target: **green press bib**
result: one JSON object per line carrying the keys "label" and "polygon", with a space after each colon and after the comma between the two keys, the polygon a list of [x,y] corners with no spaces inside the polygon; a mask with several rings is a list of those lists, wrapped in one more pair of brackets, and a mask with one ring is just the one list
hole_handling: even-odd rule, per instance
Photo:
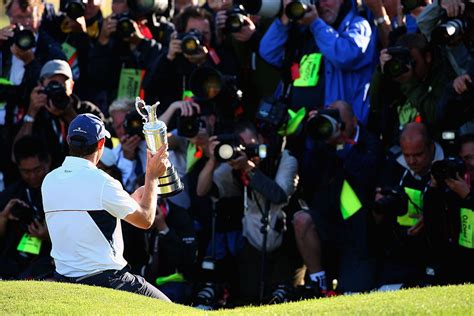
{"label": "green press bib", "polygon": [[322,58],[322,54],[318,53],[314,53],[312,54],[304,55],[301,60],[300,65],[299,71],[301,76],[293,82],[294,87],[312,87],[316,86],[319,80],[319,71],[321,64]]}

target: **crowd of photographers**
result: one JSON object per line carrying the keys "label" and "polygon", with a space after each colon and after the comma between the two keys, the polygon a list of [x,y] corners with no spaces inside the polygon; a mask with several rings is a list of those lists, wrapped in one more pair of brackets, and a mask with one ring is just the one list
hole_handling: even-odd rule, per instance
{"label": "crowd of photographers", "polygon": [[42,206],[41,183],[48,172],[61,165],[68,152],[66,133],[69,122],[80,113],[93,113],[105,121],[114,137],[107,143],[98,167],[120,181],[129,193],[143,184],[147,153],[142,119],[135,109],[135,97],[140,96],[150,105],[160,101],[158,117],[168,126],[169,157],[185,188],[180,194],[159,199],[154,226],[145,232],[123,222],[124,255],[132,272],[143,276],[174,301],[208,310],[245,304],[273,303],[380,289],[474,282],[474,57],[474,2],[470,0],[284,0],[112,0],[109,16],[103,16],[103,0],[61,0],[58,8],[42,0],[7,0],[3,8],[11,23],[0,30],[0,279],[51,279],[55,270]]}

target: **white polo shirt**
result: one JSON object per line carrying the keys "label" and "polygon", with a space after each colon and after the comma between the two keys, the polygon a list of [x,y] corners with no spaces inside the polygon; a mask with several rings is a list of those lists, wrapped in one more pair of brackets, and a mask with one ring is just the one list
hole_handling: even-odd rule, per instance
{"label": "white polo shirt", "polygon": [[68,156],[62,165],[47,175],[42,184],[42,195],[45,215],[52,246],[51,256],[54,258],[57,272],[68,277],[78,277],[110,269],[119,270],[125,267],[127,263],[123,257],[123,239],[120,220],[138,209],[138,203],[125,191],[120,183],[99,169],[88,160],[80,158]]}

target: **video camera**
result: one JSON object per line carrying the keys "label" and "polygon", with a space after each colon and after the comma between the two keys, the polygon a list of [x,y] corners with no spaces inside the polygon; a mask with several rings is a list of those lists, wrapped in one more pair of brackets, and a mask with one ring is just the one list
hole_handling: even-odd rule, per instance
{"label": "video camera", "polygon": [[45,94],[49,100],[57,109],[62,110],[66,109],[70,102],[70,98],[67,94],[64,85],[57,81],[53,80],[48,83],[48,85],[38,92]]}
{"label": "video camera", "polygon": [[135,32],[135,28],[133,24],[133,21],[128,13],[123,13],[113,17],[117,22],[117,26],[115,34],[119,39],[129,38]]}
{"label": "video camera", "polygon": [[472,31],[474,23],[474,3],[469,1],[465,1],[466,6],[463,14],[455,18],[448,18],[446,12],[444,12],[441,18],[441,23],[432,31],[431,36],[433,42],[437,44],[446,45],[456,45],[463,37],[469,33],[468,30]]}
{"label": "video camera", "polygon": [[408,48],[400,46],[391,47],[387,48],[387,52],[392,58],[385,63],[384,68],[384,73],[391,78],[395,78],[409,71],[408,65],[413,65],[413,59]]}
{"label": "video camera", "polygon": [[384,197],[374,202],[372,208],[375,213],[386,215],[395,216],[395,217],[402,216],[406,214],[408,210],[408,203],[409,199],[408,196],[402,187],[399,186],[395,187],[387,187],[383,188],[379,193]]}
{"label": "video camera", "polygon": [[202,50],[202,49],[204,42],[202,34],[198,31],[194,29],[193,29],[189,31],[190,32],[180,34],[178,37],[182,42],[181,44],[181,48],[183,53],[189,55],[195,55],[199,54]]}
{"label": "video camera", "polygon": [[144,139],[143,128],[143,119],[138,112],[134,111],[129,111],[126,116],[123,124],[125,131],[130,137],[136,135]]}
{"label": "video camera", "polygon": [[238,135],[232,134],[222,134],[217,136],[217,140],[219,141],[214,150],[214,155],[217,161],[222,162],[226,162],[237,158],[240,152],[244,152],[249,159],[256,157],[263,159],[267,157],[267,146],[264,144],[243,144],[240,139]]}
{"label": "video camera", "polygon": [[226,16],[227,14],[227,19],[225,25],[225,31],[231,33],[236,33],[240,31],[244,25],[245,21],[244,17],[248,15],[243,6],[241,5],[234,5],[231,10],[227,11]]}
{"label": "video camera", "polygon": [[25,51],[34,48],[36,45],[36,39],[34,34],[32,30],[26,29],[23,25],[19,24],[16,24],[16,26],[13,30],[13,37],[9,40],[9,44],[10,46],[14,44],[20,49]]}
{"label": "video camera", "polygon": [[443,186],[446,179],[456,179],[457,174],[462,177],[466,171],[466,167],[463,160],[459,158],[455,157],[449,157],[442,160],[437,161],[433,162],[431,169],[432,174],[439,186]]}
{"label": "video camera", "polygon": [[309,120],[307,124],[307,132],[313,139],[325,141],[338,137],[345,127],[345,125],[340,116],[339,110],[335,109],[325,109],[318,111],[316,115]]}

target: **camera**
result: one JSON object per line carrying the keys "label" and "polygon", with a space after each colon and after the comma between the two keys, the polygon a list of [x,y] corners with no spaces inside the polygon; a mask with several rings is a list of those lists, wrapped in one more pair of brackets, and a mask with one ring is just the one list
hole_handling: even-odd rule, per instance
{"label": "camera", "polygon": [[426,4],[425,0],[401,0],[401,4],[403,7],[403,12],[406,14],[410,13],[410,12],[418,7],[422,6],[426,6]]}
{"label": "camera", "polygon": [[130,137],[135,135],[139,136],[144,139],[143,128],[143,119],[138,112],[134,111],[130,111],[126,116],[123,124],[125,131]]}
{"label": "camera", "polygon": [[440,44],[445,45],[449,45],[454,43],[456,39],[457,39],[465,33],[469,26],[470,21],[466,18],[462,17],[460,18],[450,19],[446,19],[433,30],[431,35],[434,42]]}
{"label": "camera", "polygon": [[195,55],[199,54],[202,50],[203,43],[204,43],[202,34],[198,31],[194,29],[193,29],[189,31],[189,32],[181,34],[177,37],[182,41],[181,46],[181,48],[183,53],[189,55]]}
{"label": "camera", "polygon": [[387,187],[383,188],[379,193],[384,197],[374,202],[373,211],[379,214],[384,214],[398,216],[402,216],[406,214],[408,210],[408,203],[409,199],[403,188],[399,186],[395,187]]}
{"label": "camera", "polygon": [[340,116],[339,110],[335,109],[325,109],[318,111],[316,115],[309,120],[307,124],[307,132],[313,139],[325,141],[338,137],[345,127],[345,125]]}
{"label": "camera", "polygon": [[238,0],[237,3],[243,6],[248,13],[252,15],[258,15],[264,17],[273,18],[279,15],[282,9],[282,0]]}
{"label": "camera", "polygon": [[13,30],[14,35],[13,36],[10,41],[10,45],[16,44],[16,46],[22,50],[28,50],[34,48],[36,45],[36,39],[34,34],[31,30],[27,29],[22,25],[20,24],[16,24],[16,26]]}
{"label": "camera", "polygon": [[200,118],[197,113],[193,113],[193,115],[189,116],[180,116],[178,117],[177,126],[177,130],[178,136],[180,136],[188,138],[192,138],[196,136],[199,132],[199,129],[204,127],[206,126],[205,122],[201,119]]}
{"label": "camera", "polygon": [[439,186],[440,185],[444,185],[446,179],[456,179],[456,175],[463,176],[466,171],[466,167],[462,159],[455,157],[448,157],[448,158],[441,160],[433,162],[431,169],[432,174]]}
{"label": "camera", "polygon": [[84,16],[85,10],[85,3],[81,0],[70,0],[65,4],[64,11],[67,16],[74,20],[80,17]]}
{"label": "camera", "polygon": [[11,213],[14,217],[18,218],[19,222],[26,227],[30,225],[34,220],[35,219],[35,215],[33,209],[29,207],[27,207],[17,203],[12,210]]}
{"label": "camera", "polygon": [[400,46],[396,46],[387,48],[387,52],[392,58],[385,63],[384,68],[384,73],[391,78],[395,78],[409,71],[408,65],[413,65],[413,60],[411,56],[410,51],[408,48]]}
{"label": "camera", "polygon": [[48,101],[51,101],[54,106],[58,109],[62,110],[66,109],[70,102],[70,98],[67,94],[64,85],[57,81],[53,80],[48,83],[48,85],[39,92],[47,95]]}
{"label": "camera", "polygon": [[127,0],[128,7],[129,7],[131,12],[132,12],[134,17],[143,17],[152,14],[164,15],[173,5],[173,1],[169,0]]}
{"label": "camera", "polygon": [[237,158],[240,152],[244,152],[249,159],[256,157],[263,159],[267,157],[267,148],[265,144],[250,144],[246,145],[242,143],[238,135],[232,134],[222,134],[217,136],[217,140],[219,141],[214,150],[214,155],[217,161],[222,162],[226,162]]}
{"label": "camera", "polygon": [[133,24],[133,22],[129,14],[127,13],[123,13],[114,17],[117,21],[117,26],[116,31],[115,33],[118,38],[122,39],[131,37],[131,35],[135,32],[135,28]]}
{"label": "camera", "polygon": [[288,108],[286,104],[276,99],[269,97],[271,98],[264,98],[261,102],[257,110],[256,115],[257,128],[262,135],[269,135],[273,131],[277,131],[281,127],[285,125],[288,121]]}
{"label": "camera", "polygon": [[248,15],[247,14],[244,9],[242,5],[235,5],[234,7],[225,14],[227,15],[227,19],[225,25],[225,30],[226,32],[235,33],[240,31],[244,25],[245,21],[244,17]]}
{"label": "camera", "polygon": [[315,5],[317,3],[313,0],[294,0],[288,4],[285,9],[285,13],[287,17],[291,20],[298,20],[304,17],[304,16],[308,10],[308,5],[313,4]]}

